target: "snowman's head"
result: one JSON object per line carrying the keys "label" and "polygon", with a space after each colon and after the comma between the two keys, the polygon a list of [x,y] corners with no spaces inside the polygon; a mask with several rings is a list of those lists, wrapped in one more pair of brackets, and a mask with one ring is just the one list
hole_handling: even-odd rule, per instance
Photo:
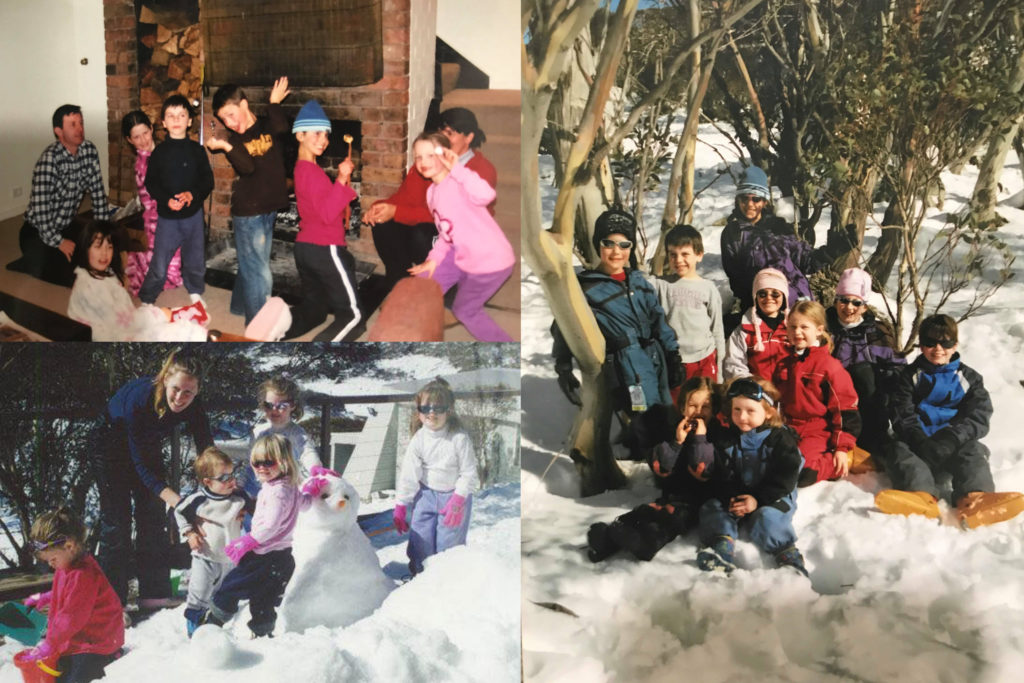
{"label": "snowman's head", "polygon": [[316,475],[328,481],[327,485],[313,502],[308,513],[308,523],[322,528],[337,529],[345,529],[356,526],[359,506],[359,497],[355,488],[342,478],[331,475]]}

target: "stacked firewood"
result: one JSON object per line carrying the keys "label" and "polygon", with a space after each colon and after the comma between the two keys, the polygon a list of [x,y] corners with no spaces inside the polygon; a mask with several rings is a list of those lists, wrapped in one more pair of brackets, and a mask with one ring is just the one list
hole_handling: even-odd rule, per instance
{"label": "stacked firewood", "polygon": [[193,101],[201,99],[203,67],[202,37],[198,23],[187,23],[188,17],[180,13],[159,12],[152,10],[144,4],[141,8],[138,24],[140,48],[140,107],[158,127],[162,102],[169,96],[176,93],[181,94]]}

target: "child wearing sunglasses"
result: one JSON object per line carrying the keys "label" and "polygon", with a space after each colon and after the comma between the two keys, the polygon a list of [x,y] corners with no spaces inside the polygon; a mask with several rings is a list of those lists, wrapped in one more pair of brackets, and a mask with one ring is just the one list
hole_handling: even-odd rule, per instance
{"label": "child wearing sunglasses", "polygon": [[105,667],[117,658],[124,643],[124,625],[120,600],[92,555],[87,552],[85,543],[86,529],[81,520],[65,506],[43,514],[33,523],[30,533],[30,541],[38,559],[48,564],[55,572],[51,591],[33,596],[25,603],[37,608],[49,607],[46,636],[33,648],[18,655],[19,662],[34,661],[61,672],[58,680],[79,683],[103,678]]}
{"label": "child wearing sunglasses", "polygon": [[920,514],[930,518],[940,517],[938,501],[941,494],[937,479],[942,474],[952,475],[952,503],[956,505],[956,514],[963,528],[974,528],[1010,519],[1024,510],[1024,495],[1018,492],[996,493],[988,461],[989,451],[979,440],[988,432],[993,406],[980,374],[963,363],[958,352],[958,327],[950,316],[935,314],[921,322],[919,344],[922,354],[901,371],[890,402],[892,423],[896,438],[880,450],[880,457],[895,488],[880,491],[875,498],[876,507],[889,514]]}
{"label": "child wearing sunglasses", "polygon": [[723,410],[730,427],[710,433],[704,418],[697,418],[693,437],[686,440],[683,452],[689,468],[708,480],[709,496],[699,510],[700,547],[696,561],[701,570],[731,572],[736,568],[735,542],[743,532],[761,551],[771,556],[777,567],[789,567],[807,576],[802,555],[796,547],[796,535],[792,522],[796,507],[796,488],[802,460],[794,433],[784,425],[779,410],[779,392],[770,382],[759,377],[746,377],[727,382]]}
{"label": "child wearing sunglasses", "polygon": [[727,343],[723,369],[723,375],[726,381],[739,377],[752,375],[770,379],[778,362],[788,354],[789,348],[785,325],[788,296],[788,281],[783,273],[772,268],[767,268],[757,272],[752,285],[755,305],[745,311],[739,324],[732,332]]}
{"label": "child wearing sunglasses", "polygon": [[[227,575],[213,597],[205,622],[221,626],[236,614],[240,600],[248,599],[251,618],[248,625],[254,637],[271,636],[276,624],[276,608],[280,606],[286,587],[295,569],[295,562],[292,553],[292,538],[299,512],[310,507],[313,497],[320,495],[327,482],[327,478],[312,476],[299,489],[299,468],[292,454],[290,443],[283,435],[269,434],[256,440],[249,460],[262,485],[256,502],[251,531],[226,544],[224,551],[230,561],[236,565]],[[327,472],[337,474],[320,467],[314,467],[311,475]]]}
{"label": "child wearing sunglasses", "polygon": [[[410,560],[409,566],[413,575],[422,572],[424,560],[428,557],[466,542],[472,504],[472,493],[479,485],[476,460],[471,440],[455,413],[454,394],[446,381],[437,377],[415,395],[415,412],[412,424],[413,436],[409,443],[397,483],[397,502],[393,514],[394,525],[400,534],[411,533],[406,553]],[[413,511],[407,522],[407,510],[411,506]]]}
{"label": "child wearing sunglasses", "polygon": [[872,282],[870,274],[859,268],[850,268],[843,271],[836,287],[834,305],[826,310],[827,329],[833,340],[833,355],[849,373],[858,397],[862,428],[857,440],[858,451],[854,461],[866,459],[866,453],[873,453],[887,437],[889,425],[886,403],[898,374],[905,361],[895,350],[896,344],[892,328],[885,321],[877,319],[867,302]]}
{"label": "child wearing sunglasses", "polygon": [[234,462],[226,453],[214,447],[208,447],[196,459],[194,465],[199,488],[182,499],[174,510],[180,533],[187,539],[192,557],[185,616],[187,633],[190,638],[206,616],[212,597],[233,565],[225,552],[226,545],[242,536],[242,518],[245,512],[255,512],[255,501],[236,485]]}
{"label": "child wearing sunglasses", "polygon": [[786,326],[791,352],[777,364],[772,381],[780,391],[788,425],[800,436],[800,449],[805,461],[800,476],[800,485],[805,486],[821,481],[843,478],[849,473],[850,455],[861,429],[858,400],[851,378],[839,361],[831,355],[832,341],[825,328],[825,310],[818,302],[800,301],[788,314]]}
{"label": "child wearing sunglasses", "polygon": [[[584,294],[605,339],[606,363],[612,362],[611,387],[614,409],[629,413],[641,413],[655,405],[673,405],[671,390],[680,386],[684,378],[684,370],[675,333],[668,324],[654,288],[635,267],[636,259],[634,251],[636,225],[632,215],[614,207],[602,213],[595,223],[593,243],[600,260],[597,270],[584,270],[577,275]],[[572,353],[557,325],[552,324],[553,354],[560,389],[573,404],[580,405],[578,393],[579,383],[573,375]]]}

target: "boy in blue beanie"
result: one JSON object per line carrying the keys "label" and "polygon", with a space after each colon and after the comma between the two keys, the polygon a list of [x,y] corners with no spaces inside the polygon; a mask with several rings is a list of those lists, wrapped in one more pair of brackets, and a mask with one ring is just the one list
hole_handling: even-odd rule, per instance
{"label": "boy in blue beanie", "polygon": [[958,332],[956,322],[949,316],[937,314],[925,319],[921,324],[919,342],[922,354],[901,372],[891,399],[890,410],[896,439],[881,448],[880,457],[895,487],[879,492],[874,501],[881,511],[892,514],[921,514],[930,518],[939,518],[937,474],[946,473],[952,476],[952,500],[956,505],[958,520],[964,528],[973,528],[1009,519],[1024,511],[1024,495],[1016,492],[996,493],[988,460],[989,450],[978,440],[988,432],[993,407],[980,374],[961,362],[958,350]]}

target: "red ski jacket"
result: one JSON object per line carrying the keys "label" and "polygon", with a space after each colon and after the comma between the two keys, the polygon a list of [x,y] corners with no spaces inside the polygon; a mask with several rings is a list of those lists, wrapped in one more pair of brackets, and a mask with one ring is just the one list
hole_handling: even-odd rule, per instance
{"label": "red ski jacket", "polygon": [[832,451],[849,451],[854,447],[861,428],[858,406],[858,398],[849,375],[838,360],[831,356],[826,345],[808,348],[806,353],[799,354],[792,352],[781,360],[776,367],[773,378],[774,383],[781,393],[781,402],[786,420],[801,436],[825,432],[828,436],[828,448]]}

